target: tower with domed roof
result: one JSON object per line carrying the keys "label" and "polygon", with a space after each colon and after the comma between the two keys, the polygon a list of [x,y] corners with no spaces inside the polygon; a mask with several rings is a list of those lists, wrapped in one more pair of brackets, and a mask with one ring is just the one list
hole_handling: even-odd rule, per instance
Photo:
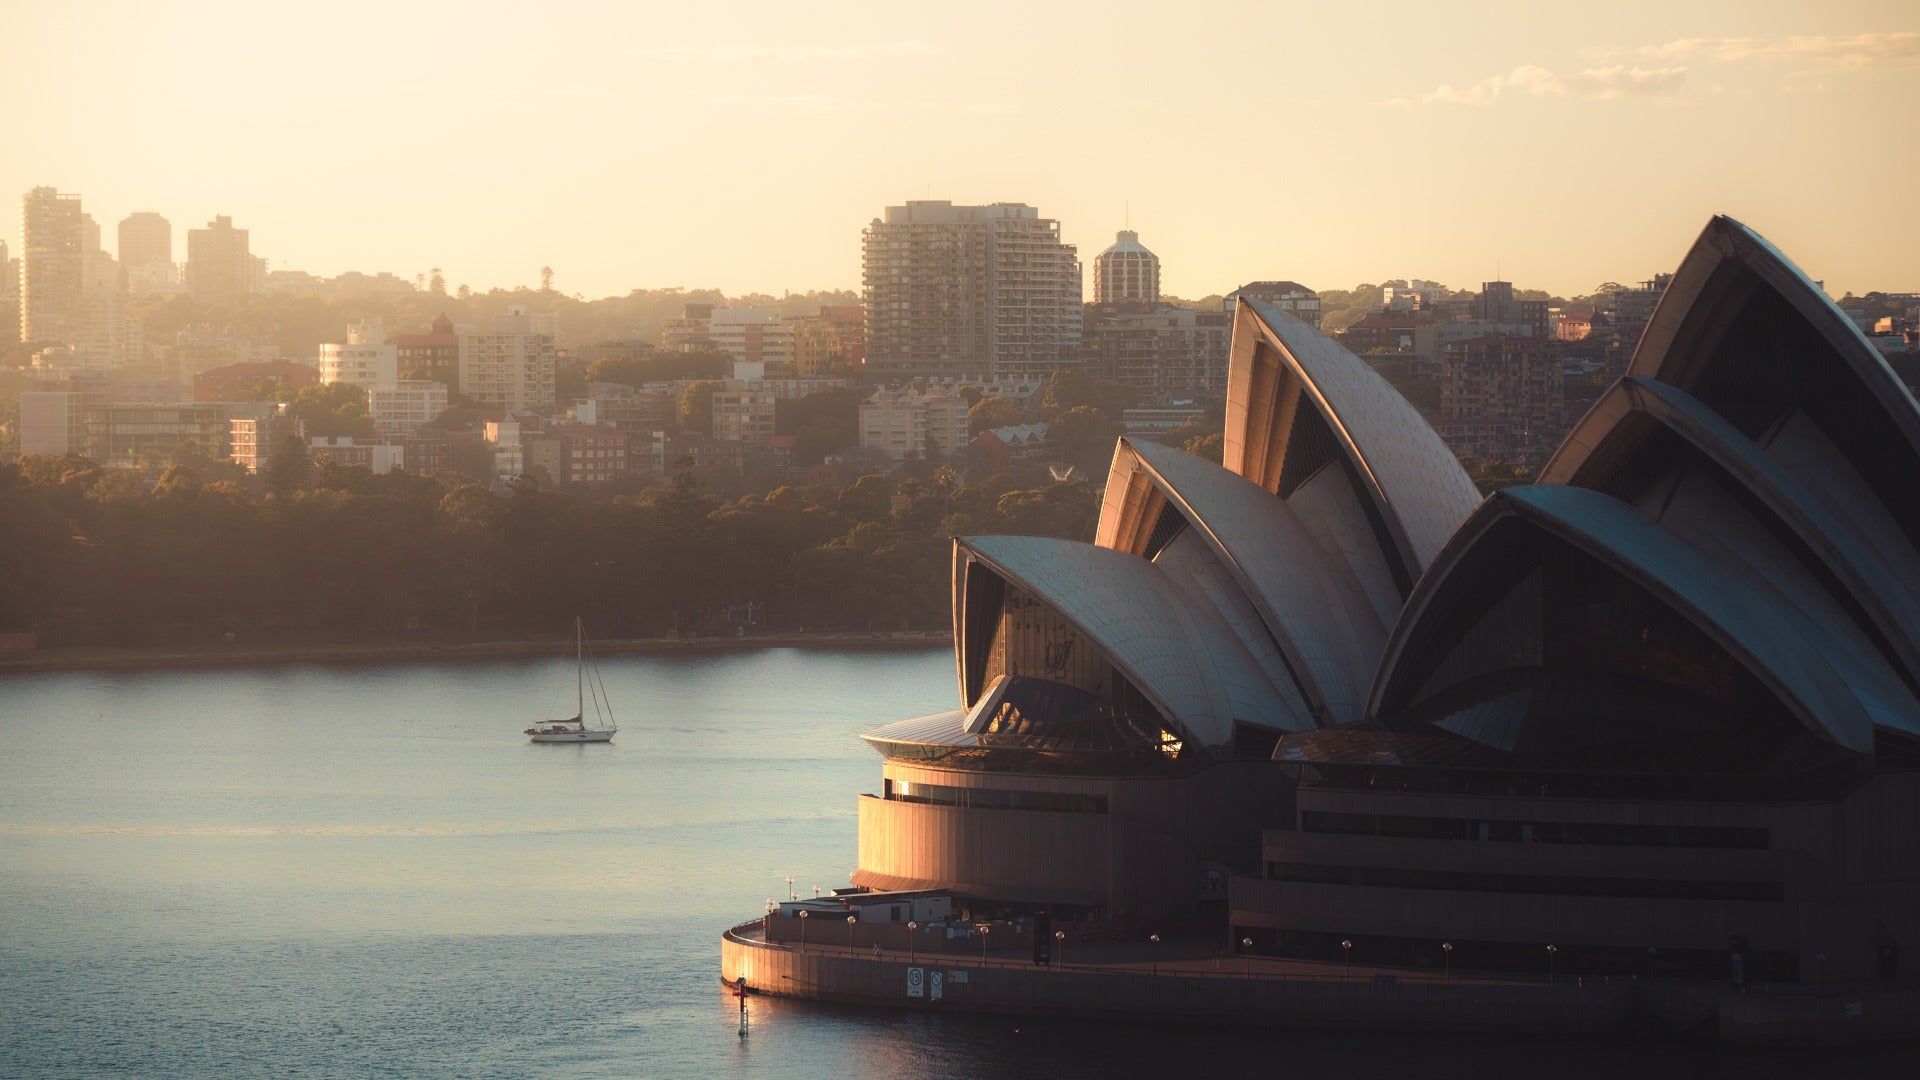
{"label": "tower with domed roof", "polygon": [[1139,243],[1137,231],[1122,230],[1117,233],[1116,242],[1096,257],[1094,271],[1095,303],[1128,302],[1158,303],[1160,295],[1160,269],[1158,257]]}

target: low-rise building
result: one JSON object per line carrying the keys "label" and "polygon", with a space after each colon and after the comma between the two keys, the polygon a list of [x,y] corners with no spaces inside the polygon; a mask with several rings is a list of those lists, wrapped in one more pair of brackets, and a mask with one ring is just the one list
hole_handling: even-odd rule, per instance
{"label": "low-rise building", "polygon": [[404,446],[383,441],[365,442],[349,437],[313,437],[309,444],[309,456],[316,459],[323,455],[335,465],[347,467],[358,466],[367,468],[377,475],[383,475],[396,468],[405,468],[406,463]]}
{"label": "low-rise building", "polygon": [[968,442],[968,400],[956,392],[908,388],[878,390],[859,410],[860,445],[886,454],[890,460],[900,463],[915,455],[929,453],[945,458]]}
{"label": "low-rise building", "polygon": [[229,457],[230,417],[246,407],[225,403],[138,402],[91,405],[84,408],[85,455],[97,463],[113,468],[131,468],[147,463],[164,463],[184,444],[192,445],[202,456],[214,459]]}
{"label": "low-rise building", "polygon": [[442,313],[432,322],[430,332],[422,334],[396,334],[388,339],[395,349],[398,372],[403,376],[438,379],[452,386],[458,379],[460,337],[451,320]]}
{"label": "low-rise building", "polygon": [[551,474],[557,482],[567,486],[600,484],[626,478],[629,474],[629,436],[615,428],[583,424],[560,425],[556,430],[560,452],[560,465]]}
{"label": "low-rise building", "polygon": [[383,434],[392,435],[408,434],[438,418],[449,406],[449,390],[445,384],[435,379],[404,380],[388,385],[376,385],[368,389],[368,410],[376,429]]}
{"label": "low-rise building", "polygon": [[233,417],[229,421],[230,457],[252,474],[258,474],[288,440],[305,441],[305,422],[287,414],[282,407]]}
{"label": "low-rise building", "polygon": [[729,382],[727,389],[715,392],[712,397],[712,433],[715,440],[753,444],[764,443],[774,437],[778,395],[771,391],[742,389],[736,382]]}
{"label": "low-rise building", "polygon": [[398,380],[397,347],[386,341],[383,323],[377,319],[348,328],[346,341],[322,343],[319,348],[318,371],[320,383],[346,383],[366,389],[394,384]]}
{"label": "low-rise building", "polygon": [[1262,301],[1317,329],[1321,320],[1321,304],[1317,292],[1293,281],[1277,280],[1246,283],[1226,296],[1223,301],[1223,310],[1231,316],[1239,298],[1244,297]]}

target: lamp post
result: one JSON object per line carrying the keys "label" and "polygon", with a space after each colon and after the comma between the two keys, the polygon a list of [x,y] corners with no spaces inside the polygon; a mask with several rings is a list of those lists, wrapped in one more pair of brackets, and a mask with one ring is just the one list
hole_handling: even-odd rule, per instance
{"label": "lamp post", "polygon": [[800,920],[800,951],[804,954],[806,941],[805,934],[806,927],[810,912],[806,909],[802,909],[797,913]]}
{"label": "lamp post", "polygon": [[1243,976],[1250,977],[1250,951],[1253,943],[1251,937],[1243,937],[1240,942],[1243,952]]}
{"label": "lamp post", "polygon": [[987,956],[988,935],[991,928],[989,924],[981,924],[978,928],[980,932],[981,944],[981,957],[983,966],[986,964]]}
{"label": "lamp post", "polygon": [[1443,974],[1446,982],[1450,982],[1450,955],[1453,950],[1453,945],[1449,942],[1443,942],[1440,946],[1443,952]]}
{"label": "lamp post", "polygon": [[1544,947],[1548,955],[1549,985],[1553,985],[1554,979],[1554,960],[1558,950],[1555,945],[1549,944]]}
{"label": "lamp post", "polygon": [[794,876],[788,875],[785,880],[789,890],[789,899],[793,900],[797,899],[797,894],[793,890]]}
{"label": "lamp post", "polygon": [[1161,941],[1160,935],[1154,932],[1149,939],[1153,946],[1153,972],[1156,976],[1158,969],[1157,965],[1158,947]]}
{"label": "lamp post", "polygon": [[855,915],[849,914],[846,919],[848,930],[849,951],[852,952],[854,947],[854,926],[857,920]]}
{"label": "lamp post", "polygon": [[816,883],[813,887],[813,895],[816,900],[819,896],[821,887]]}
{"label": "lamp post", "polygon": [[910,921],[906,924],[909,931],[910,965],[916,962],[917,931],[919,927],[918,921]]}
{"label": "lamp post", "polygon": [[1343,982],[1347,981],[1350,970],[1350,955],[1352,944],[1351,939],[1342,939],[1340,946],[1343,951]]}
{"label": "lamp post", "polygon": [[1056,942],[1056,952],[1059,964],[1064,966],[1064,942],[1066,936],[1064,930],[1055,930],[1053,936]]}

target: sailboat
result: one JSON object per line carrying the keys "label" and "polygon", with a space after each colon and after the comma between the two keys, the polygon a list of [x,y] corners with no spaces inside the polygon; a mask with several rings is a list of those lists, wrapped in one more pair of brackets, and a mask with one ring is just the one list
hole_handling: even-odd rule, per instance
{"label": "sailboat", "polygon": [[[541,723],[524,730],[533,743],[609,743],[617,730],[603,684],[595,666],[592,680],[587,679],[588,670],[584,657],[584,636],[583,621],[576,616],[576,715],[569,719]],[[584,721],[584,703],[589,686],[594,692],[596,718],[603,726],[589,728]]]}

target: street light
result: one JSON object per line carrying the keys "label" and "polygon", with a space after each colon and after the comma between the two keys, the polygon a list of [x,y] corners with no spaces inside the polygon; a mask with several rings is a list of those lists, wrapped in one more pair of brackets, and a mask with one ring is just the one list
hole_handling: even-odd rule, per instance
{"label": "street light", "polygon": [[1450,955],[1453,950],[1453,945],[1449,942],[1443,942],[1440,946],[1443,952],[1443,973],[1446,981],[1450,982]]}
{"label": "street light", "polygon": [[1549,986],[1553,985],[1554,977],[1554,958],[1558,951],[1555,945],[1549,944],[1545,946],[1548,955],[1549,969]]}
{"label": "street light", "polygon": [[1161,941],[1160,935],[1154,932],[1149,939],[1153,946],[1153,973],[1157,976],[1157,965],[1158,947]]}
{"label": "street light", "polygon": [[853,936],[854,938],[854,925],[858,919],[854,914],[849,914],[846,919],[848,930],[849,950],[851,954],[854,947]]}
{"label": "street light", "polygon": [[805,940],[805,931],[810,912],[806,909],[801,909],[798,913],[800,921],[800,951],[804,953],[806,941]]}
{"label": "street light", "polygon": [[910,964],[916,963],[917,931],[919,927],[918,921],[910,921],[906,924],[909,931]]}
{"label": "street light", "polygon": [[1250,976],[1250,964],[1251,948],[1253,943],[1251,937],[1243,937],[1240,942],[1243,952],[1243,976]]}
{"label": "street light", "polygon": [[1350,969],[1350,952],[1352,947],[1352,943],[1350,939],[1342,939],[1340,946],[1343,951],[1343,982],[1347,980]]}
{"label": "street light", "polygon": [[789,889],[789,899],[793,900],[797,899],[797,894],[793,890],[794,876],[788,875],[785,879]]}
{"label": "street light", "polygon": [[1058,962],[1064,966],[1064,941],[1066,936],[1064,930],[1055,930],[1053,936],[1056,942],[1056,951]]}
{"label": "street light", "polygon": [[991,928],[989,924],[981,924],[978,928],[980,933],[981,941],[981,949],[982,965],[986,965],[987,953],[988,936]]}

